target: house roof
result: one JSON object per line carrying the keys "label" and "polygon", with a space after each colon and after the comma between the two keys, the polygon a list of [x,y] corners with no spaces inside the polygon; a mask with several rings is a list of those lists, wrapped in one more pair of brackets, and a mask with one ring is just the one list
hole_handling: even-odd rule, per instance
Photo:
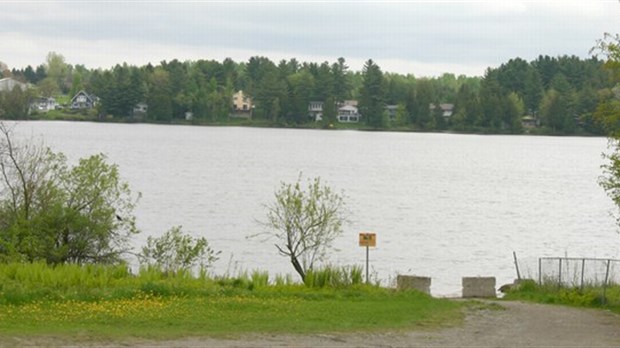
{"label": "house roof", "polygon": [[[440,105],[439,103],[439,108],[444,111],[452,111],[454,107],[454,104],[448,103],[441,103]],[[436,108],[436,105],[432,103],[429,106],[430,109],[433,110]]]}
{"label": "house roof", "polygon": [[92,103],[96,102],[95,101],[95,97],[92,95],[90,95],[83,90],[81,90],[71,99],[71,103],[73,103],[78,96],[82,95],[86,96],[87,99]]}
{"label": "house roof", "polygon": [[16,86],[18,86],[23,90],[21,91],[25,91],[27,87],[27,84],[17,80],[10,77],[6,77],[8,78],[4,78],[0,79],[0,91],[11,91]]}
{"label": "house roof", "polygon": [[345,110],[356,111],[358,110],[357,107],[350,105],[347,105],[340,107],[339,110]]}

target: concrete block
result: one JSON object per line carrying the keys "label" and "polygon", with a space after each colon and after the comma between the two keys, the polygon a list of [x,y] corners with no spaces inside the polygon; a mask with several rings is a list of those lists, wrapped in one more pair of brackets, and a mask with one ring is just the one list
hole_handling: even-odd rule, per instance
{"label": "concrete block", "polygon": [[496,292],[495,288],[496,284],[496,280],[495,277],[462,277],[462,287],[463,285],[462,296],[464,298],[470,298],[474,297],[481,298],[496,298]]}
{"label": "concrete block", "polygon": [[430,295],[431,278],[429,277],[414,276],[404,275],[397,275],[397,289],[400,290],[410,289],[414,289],[419,291]]}

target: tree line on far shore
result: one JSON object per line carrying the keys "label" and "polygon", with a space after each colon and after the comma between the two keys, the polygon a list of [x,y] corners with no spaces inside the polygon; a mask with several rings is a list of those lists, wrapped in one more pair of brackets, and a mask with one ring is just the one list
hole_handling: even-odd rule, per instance
{"label": "tree line on far shore", "polygon": [[[35,97],[62,97],[67,100],[81,89],[100,98],[95,115],[120,120],[134,120],[133,109],[137,103],[147,103],[148,111],[139,121],[166,123],[184,120],[187,112],[192,112],[194,124],[229,123],[233,94],[241,89],[252,98],[254,105],[252,120],[264,124],[295,126],[317,126],[316,121],[308,117],[309,101],[321,101],[325,106],[323,121],[319,126],[337,124],[335,104],[347,100],[357,100],[362,118],[359,127],[375,129],[393,129],[431,131],[448,130],[470,132],[523,133],[522,118],[529,115],[539,133],[566,134],[603,134],[601,126],[595,122],[595,112],[598,105],[614,97],[612,76],[602,60],[595,57],[584,60],[574,56],[541,56],[530,62],[517,57],[495,68],[488,68],[482,77],[455,76],[449,73],[430,78],[384,72],[374,61],[368,60],[361,71],[351,71],[342,57],[333,62],[314,63],[300,62],[294,58],[276,63],[265,57],[252,57],[246,62],[203,60],[181,62],[176,60],[141,66],[119,64],[109,69],[89,69],[84,66],[67,64],[61,54],[51,52],[43,65],[18,69],[5,69],[1,74],[36,86],[24,92],[18,89],[0,94],[0,117],[7,119],[28,118],[28,101]],[[454,104],[451,117],[444,117],[440,108],[430,108],[429,105]],[[396,105],[396,114],[387,118],[385,105]]]}

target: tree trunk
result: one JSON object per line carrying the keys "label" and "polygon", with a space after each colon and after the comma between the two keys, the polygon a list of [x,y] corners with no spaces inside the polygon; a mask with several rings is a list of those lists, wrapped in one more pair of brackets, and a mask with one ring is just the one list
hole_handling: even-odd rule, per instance
{"label": "tree trunk", "polygon": [[302,282],[305,281],[305,272],[303,268],[295,255],[291,255],[291,262],[293,266],[300,276],[302,280]]}

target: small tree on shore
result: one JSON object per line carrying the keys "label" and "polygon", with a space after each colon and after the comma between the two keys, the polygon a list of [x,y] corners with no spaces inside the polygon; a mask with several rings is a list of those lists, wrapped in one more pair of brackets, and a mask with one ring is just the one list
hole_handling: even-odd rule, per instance
{"label": "small tree on shore", "polygon": [[165,234],[158,238],[148,237],[147,241],[147,245],[142,248],[142,252],[139,256],[141,263],[146,265],[157,266],[163,271],[174,275],[180,271],[189,271],[195,267],[199,267],[202,272],[209,268],[219,257],[220,251],[216,251],[211,248],[206,238],[202,237],[196,238],[182,232],[181,226],[176,226],[168,230]]}
{"label": "small tree on shore", "polygon": [[295,184],[282,183],[275,193],[275,202],[266,206],[267,210],[267,220],[264,224],[270,232],[266,232],[278,240],[275,245],[281,255],[289,258],[295,270],[304,281],[307,271],[312,270],[315,263],[324,259],[333,242],[342,232],[343,225],[346,221],[345,212],[345,204],[343,196],[333,191],[329,186],[322,184],[319,177],[309,180],[306,189],[301,186],[301,174]]}

